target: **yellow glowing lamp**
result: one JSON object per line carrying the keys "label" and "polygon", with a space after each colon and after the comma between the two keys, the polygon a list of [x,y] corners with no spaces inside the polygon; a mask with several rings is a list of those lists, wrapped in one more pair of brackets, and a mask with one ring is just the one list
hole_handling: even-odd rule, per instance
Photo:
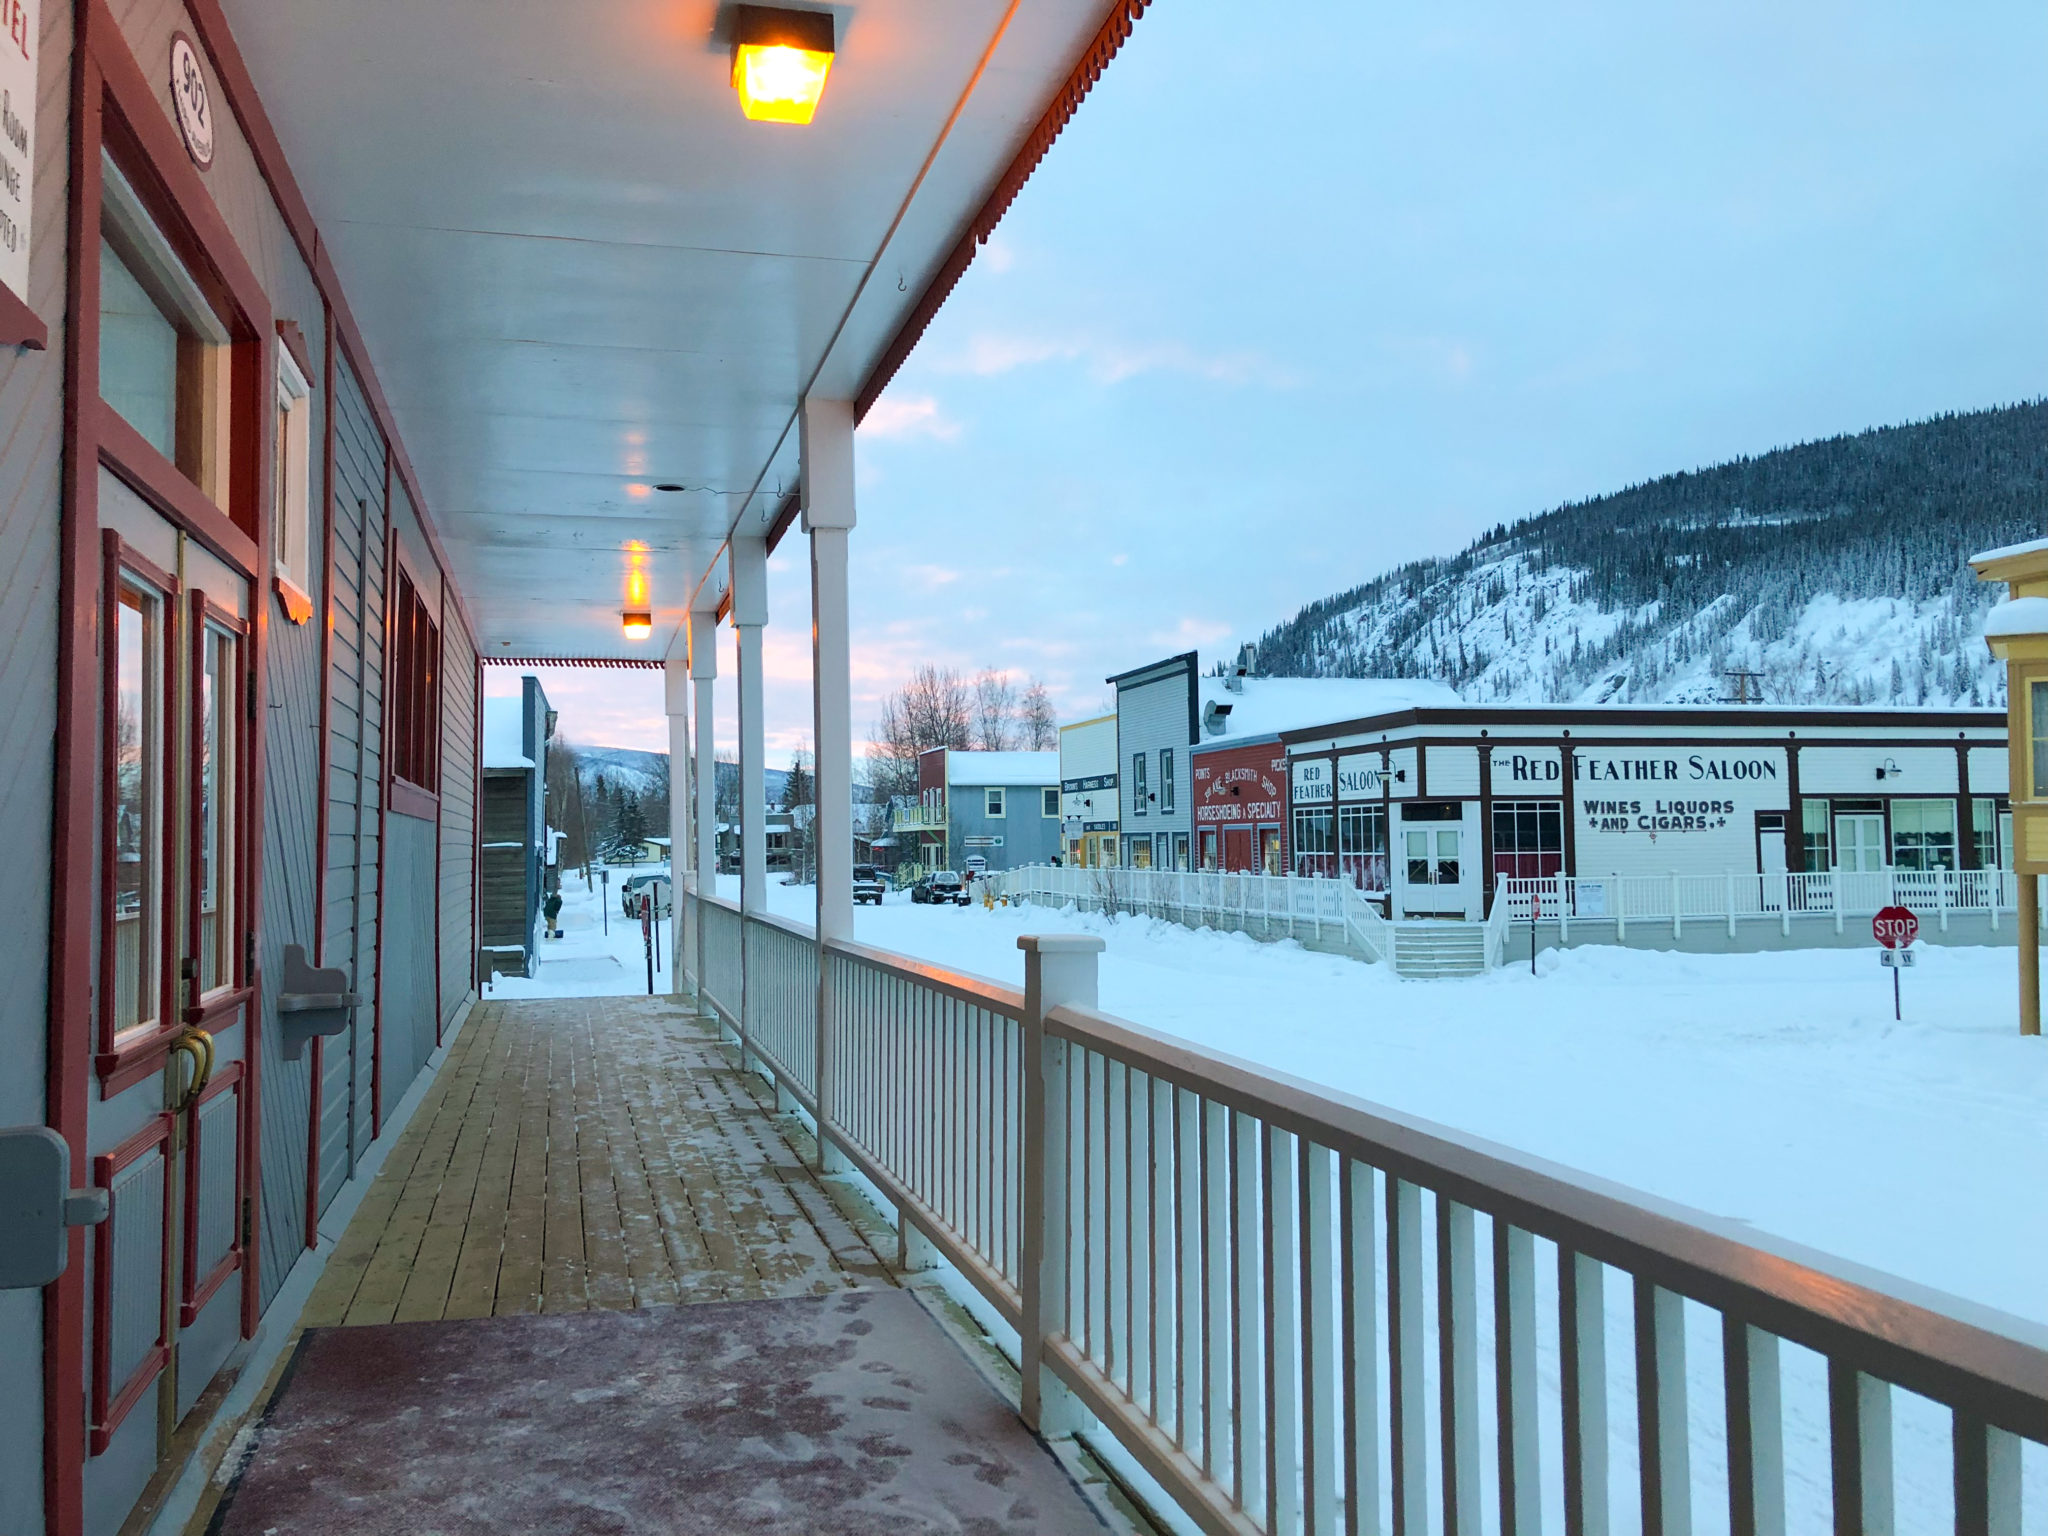
{"label": "yellow glowing lamp", "polygon": [[747,5],[739,5],[734,12],[732,80],[745,116],[751,120],[806,124],[812,120],[832,65],[835,50],[834,19],[830,13]]}
{"label": "yellow glowing lamp", "polygon": [[651,612],[630,610],[623,613],[623,633],[628,640],[642,640],[650,637],[653,630]]}

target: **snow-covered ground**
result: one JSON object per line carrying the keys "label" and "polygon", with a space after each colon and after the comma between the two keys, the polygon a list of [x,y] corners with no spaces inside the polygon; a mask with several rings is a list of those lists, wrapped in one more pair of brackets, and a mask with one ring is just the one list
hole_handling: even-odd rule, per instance
{"label": "snow-covered ground", "polygon": [[[562,884],[561,939],[541,939],[535,977],[501,976],[485,995],[493,999],[647,994],[645,949],[638,920],[625,917],[620,902],[621,886],[634,875],[666,871],[666,864],[591,869],[592,886],[586,888],[579,870],[564,871]],[[657,942],[657,957],[663,964],[655,979],[656,992],[671,991],[666,952]]]}
{"label": "snow-covered ground", "polygon": [[[1893,1023],[1891,978],[1864,949],[1702,957],[1594,947],[1547,953],[1533,978],[1525,962],[1468,981],[1412,982],[1349,959],[1146,919],[1025,909],[919,906],[898,897],[855,912],[858,940],[1021,986],[1021,932],[1086,931],[1102,934],[1101,1006],[1136,1022],[2048,1324],[2048,1202],[2039,1192],[2048,1139],[2048,1040],[2018,1037],[2014,951],[1921,946],[1918,967],[1903,976],[1904,1023]],[[770,880],[770,909],[808,921],[814,892]]]}

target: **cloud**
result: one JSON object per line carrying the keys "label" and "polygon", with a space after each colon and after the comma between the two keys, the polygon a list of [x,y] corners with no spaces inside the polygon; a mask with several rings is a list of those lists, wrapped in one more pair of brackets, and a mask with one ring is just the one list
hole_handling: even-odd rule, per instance
{"label": "cloud", "polygon": [[961,429],[958,423],[945,416],[937,400],[931,395],[900,395],[884,394],[869,410],[860,427],[861,433],[875,439],[900,439],[924,437],[947,441],[957,438]]}
{"label": "cloud", "polygon": [[1079,364],[1097,383],[1114,384],[1149,373],[1169,373],[1219,383],[1281,389],[1297,386],[1299,377],[1263,355],[1249,350],[1208,354],[1180,341],[1135,344],[1087,335],[1037,336],[981,331],[970,338],[963,351],[934,363],[939,371],[990,377],[1049,362]]}
{"label": "cloud", "polygon": [[919,584],[927,591],[936,591],[961,579],[963,573],[957,569],[931,564],[920,564],[903,567],[900,574],[909,581]]}
{"label": "cloud", "polygon": [[1222,622],[1183,616],[1172,631],[1155,631],[1150,638],[1155,644],[1186,649],[1195,649],[1215,644],[1232,634],[1232,626]]}

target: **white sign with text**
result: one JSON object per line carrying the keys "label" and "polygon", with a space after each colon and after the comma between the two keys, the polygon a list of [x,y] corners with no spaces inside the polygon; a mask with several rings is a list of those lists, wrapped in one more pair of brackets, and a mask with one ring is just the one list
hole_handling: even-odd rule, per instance
{"label": "white sign with text", "polygon": [[0,283],[26,304],[28,297],[37,87],[38,0],[0,0]]}

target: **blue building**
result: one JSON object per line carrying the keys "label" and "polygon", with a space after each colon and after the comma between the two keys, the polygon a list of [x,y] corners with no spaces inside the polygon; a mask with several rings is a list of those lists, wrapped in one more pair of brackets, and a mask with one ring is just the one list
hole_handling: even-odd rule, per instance
{"label": "blue building", "polygon": [[920,867],[962,869],[970,858],[980,856],[991,870],[1050,862],[1062,849],[1059,752],[982,752],[933,747],[919,756],[919,794],[914,802],[898,805],[892,815],[892,830],[907,846],[915,839],[916,859]]}

